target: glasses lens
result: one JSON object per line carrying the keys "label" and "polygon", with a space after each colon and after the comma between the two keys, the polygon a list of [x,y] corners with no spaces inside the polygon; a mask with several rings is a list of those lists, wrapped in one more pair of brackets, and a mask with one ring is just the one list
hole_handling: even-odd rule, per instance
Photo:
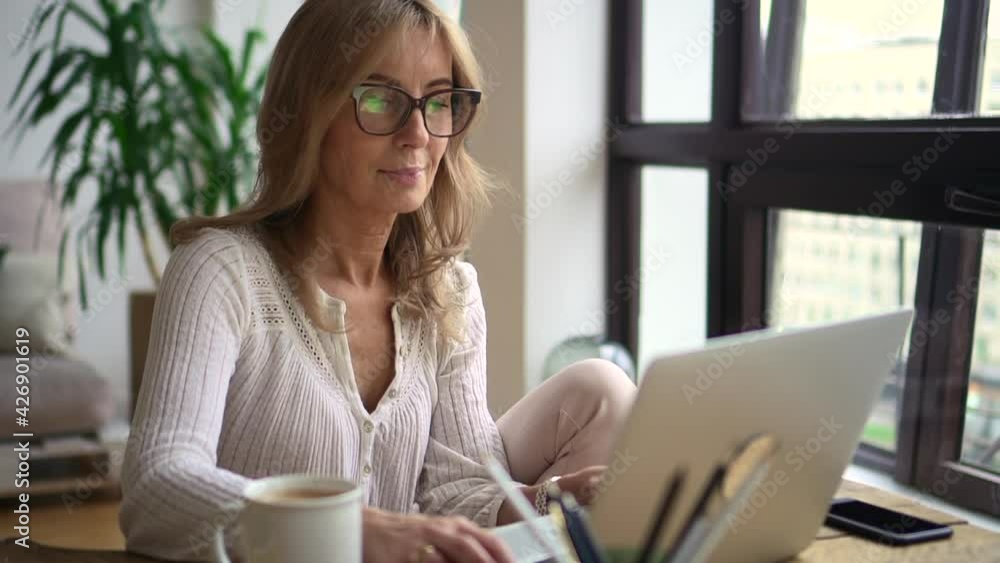
{"label": "glasses lens", "polygon": [[433,135],[440,136],[452,136],[462,131],[468,124],[473,114],[474,106],[472,93],[467,92],[450,91],[429,98],[425,107],[425,117],[428,131]]}
{"label": "glasses lens", "polygon": [[379,134],[386,134],[395,130],[399,125],[409,105],[409,100],[400,92],[387,87],[368,87],[357,101],[357,116],[362,129],[370,133]]}

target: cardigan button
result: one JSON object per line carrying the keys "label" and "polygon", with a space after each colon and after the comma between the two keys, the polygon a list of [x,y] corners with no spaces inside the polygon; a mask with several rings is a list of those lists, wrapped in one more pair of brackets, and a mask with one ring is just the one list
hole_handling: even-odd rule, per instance
{"label": "cardigan button", "polygon": [[374,428],[374,424],[370,421],[366,420],[363,425],[364,430],[367,434],[372,432]]}
{"label": "cardigan button", "polygon": [[387,396],[391,399],[391,398],[395,398],[397,396],[397,392],[395,389],[391,389],[387,392]]}

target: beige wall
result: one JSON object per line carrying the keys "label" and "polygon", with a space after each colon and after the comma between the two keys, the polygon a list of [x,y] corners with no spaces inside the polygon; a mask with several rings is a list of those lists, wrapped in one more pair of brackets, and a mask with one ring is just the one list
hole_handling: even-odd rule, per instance
{"label": "beige wall", "polygon": [[469,257],[479,270],[488,318],[489,399],[492,412],[497,416],[540,382],[545,356],[562,339],[604,328],[604,212],[606,141],[614,133],[605,121],[607,3],[594,0],[465,0],[463,18],[487,73],[488,115],[470,141],[474,155],[508,185],[510,193],[499,196],[491,215],[475,238]]}
{"label": "beige wall", "polygon": [[499,2],[488,0],[472,0],[463,5],[463,17],[487,78],[485,116],[469,141],[474,156],[504,184],[506,190],[498,195],[492,213],[478,232],[468,258],[477,267],[488,319],[488,346],[489,394],[491,409],[496,416],[523,394],[524,325],[524,240],[505,217],[516,208],[524,188],[524,13],[522,0]]}

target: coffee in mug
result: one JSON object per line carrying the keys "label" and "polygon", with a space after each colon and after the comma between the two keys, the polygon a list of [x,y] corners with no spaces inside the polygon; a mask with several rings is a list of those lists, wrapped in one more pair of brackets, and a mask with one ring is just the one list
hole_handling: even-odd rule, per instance
{"label": "coffee in mug", "polygon": [[280,504],[290,501],[331,497],[340,494],[340,492],[314,488],[294,487],[290,487],[286,489],[278,489],[266,491],[256,496],[256,500],[261,503]]}
{"label": "coffee in mug", "polygon": [[[239,558],[245,563],[362,563],[362,512],[363,490],[353,483],[335,478],[312,475],[284,475],[255,480],[244,489],[244,501],[234,526],[240,527]],[[230,563],[224,544],[223,530],[219,528],[216,533],[214,545],[214,560],[218,563]]]}

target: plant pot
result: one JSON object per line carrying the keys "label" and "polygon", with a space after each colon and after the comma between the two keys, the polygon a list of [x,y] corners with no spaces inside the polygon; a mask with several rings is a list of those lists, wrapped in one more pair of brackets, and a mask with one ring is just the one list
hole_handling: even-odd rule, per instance
{"label": "plant pot", "polygon": [[156,295],[155,291],[130,292],[129,309],[130,361],[131,370],[129,416],[130,421],[134,413],[145,367]]}

